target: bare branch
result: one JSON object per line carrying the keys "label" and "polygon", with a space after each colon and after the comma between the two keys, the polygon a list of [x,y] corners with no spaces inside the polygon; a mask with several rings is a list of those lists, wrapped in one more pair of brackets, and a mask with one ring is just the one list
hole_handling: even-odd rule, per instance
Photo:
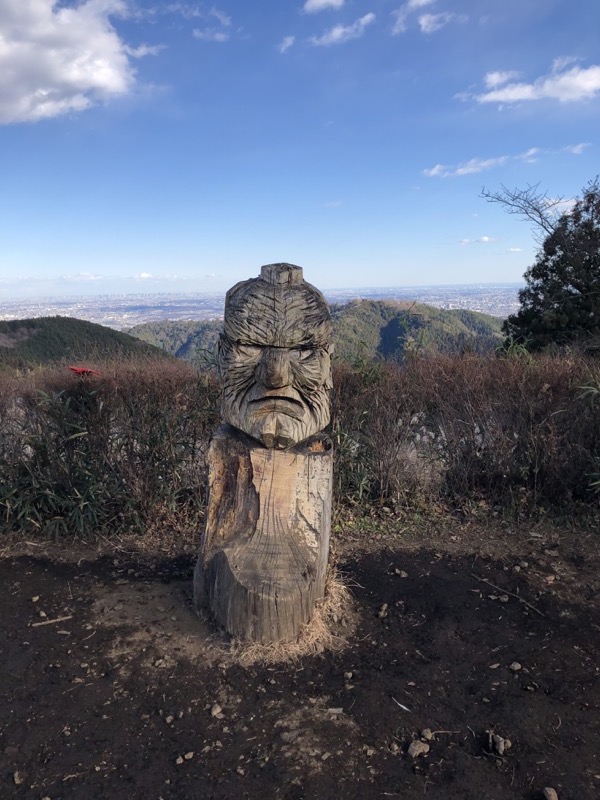
{"label": "bare branch", "polygon": [[501,184],[501,191],[493,192],[483,188],[480,196],[488,202],[497,203],[503,206],[506,212],[532,223],[534,237],[540,245],[547,237],[555,232],[558,221],[563,213],[560,209],[564,202],[564,197],[552,198],[548,196],[547,192],[540,192],[539,184],[529,185],[524,189],[510,189]]}

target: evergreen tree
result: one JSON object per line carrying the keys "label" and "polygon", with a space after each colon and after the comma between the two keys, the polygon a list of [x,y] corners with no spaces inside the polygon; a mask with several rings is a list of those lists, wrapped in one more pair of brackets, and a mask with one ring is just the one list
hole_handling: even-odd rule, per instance
{"label": "evergreen tree", "polygon": [[[583,190],[582,197],[576,201],[571,210],[554,218],[545,213],[546,195],[537,195],[529,190],[521,194],[513,193],[509,201],[506,196],[486,196],[494,201],[503,202],[511,213],[517,213],[535,220],[535,211],[540,219],[544,219],[545,226],[539,226],[547,233],[534,263],[525,273],[526,287],[519,292],[521,307],[517,313],[508,317],[503,329],[510,341],[524,343],[529,349],[538,350],[550,344],[565,345],[575,343],[595,349],[600,347],[600,186],[597,178]],[[519,196],[521,207],[515,202],[515,196]],[[525,202],[530,205],[527,210],[522,206]]]}

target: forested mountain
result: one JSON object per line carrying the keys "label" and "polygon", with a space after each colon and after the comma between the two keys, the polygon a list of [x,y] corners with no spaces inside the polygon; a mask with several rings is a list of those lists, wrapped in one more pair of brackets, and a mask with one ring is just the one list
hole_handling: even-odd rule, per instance
{"label": "forested mountain", "polygon": [[217,342],[222,326],[222,321],[165,321],[140,324],[130,329],[129,334],[174,356],[190,361],[199,367],[204,367],[215,363]]}
{"label": "forested mountain", "polygon": [[160,350],[129,335],[101,325],[73,318],[56,316],[6,321],[0,321],[0,368],[20,368],[60,361],[80,362],[118,358],[146,357],[164,358],[165,354]]}
{"label": "forested mountain", "polygon": [[370,359],[374,358],[400,360],[407,351],[460,353],[466,350],[483,353],[493,351],[502,341],[502,320],[488,315],[463,309],[449,310],[438,309],[427,305],[400,301],[378,301],[356,300],[344,305],[331,306],[334,325],[335,354],[339,359],[352,361],[362,358]]}
{"label": "forested mountain", "polygon": [[[331,306],[334,329],[335,356],[343,360],[352,361],[374,358],[400,360],[407,351],[432,352],[490,352],[502,342],[501,319],[477,312],[465,310],[442,310],[421,304],[391,301],[355,300],[348,304]],[[215,362],[216,345],[222,325],[220,321],[163,321],[139,325],[129,330],[130,334],[163,349],[168,353],[188,360],[201,367]]]}

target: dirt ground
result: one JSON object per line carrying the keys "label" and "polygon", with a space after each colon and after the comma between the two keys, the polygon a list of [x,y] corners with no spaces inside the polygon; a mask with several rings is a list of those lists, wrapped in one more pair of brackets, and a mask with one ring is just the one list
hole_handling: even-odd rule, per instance
{"label": "dirt ground", "polygon": [[542,799],[545,787],[552,787],[560,800],[596,800],[600,795],[600,534],[592,525],[575,530],[553,525],[514,528],[508,524],[446,519],[411,525],[384,515],[381,519],[338,522],[334,547],[341,572],[352,593],[354,611],[336,620],[339,647],[286,664],[241,666],[221,638],[195,617],[191,609],[192,543],[158,546],[151,550],[121,542],[115,548],[51,547],[36,542],[7,545],[0,552],[1,607],[0,660],[0,798],[187,800],[233,798],[299,800],[414,798],[471,800]]}

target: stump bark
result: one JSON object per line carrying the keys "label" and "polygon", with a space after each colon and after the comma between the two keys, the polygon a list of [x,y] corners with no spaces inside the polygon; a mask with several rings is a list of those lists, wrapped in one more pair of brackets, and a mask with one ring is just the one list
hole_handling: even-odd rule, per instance
{"label": "stump bark", "polygon": [[206,523],[194,577],[194,596],[196,607],[209,609],[217,623],[237,638],[265,643],[294,640],[314,613],[315,603],[324,596],[329,544],[332,484],[332,448],[330,440],[323,434],[317,434],[286,450],[269,449],[237,428],[225,424],[218,429],[211,443],[209,457],[209,495]]}

